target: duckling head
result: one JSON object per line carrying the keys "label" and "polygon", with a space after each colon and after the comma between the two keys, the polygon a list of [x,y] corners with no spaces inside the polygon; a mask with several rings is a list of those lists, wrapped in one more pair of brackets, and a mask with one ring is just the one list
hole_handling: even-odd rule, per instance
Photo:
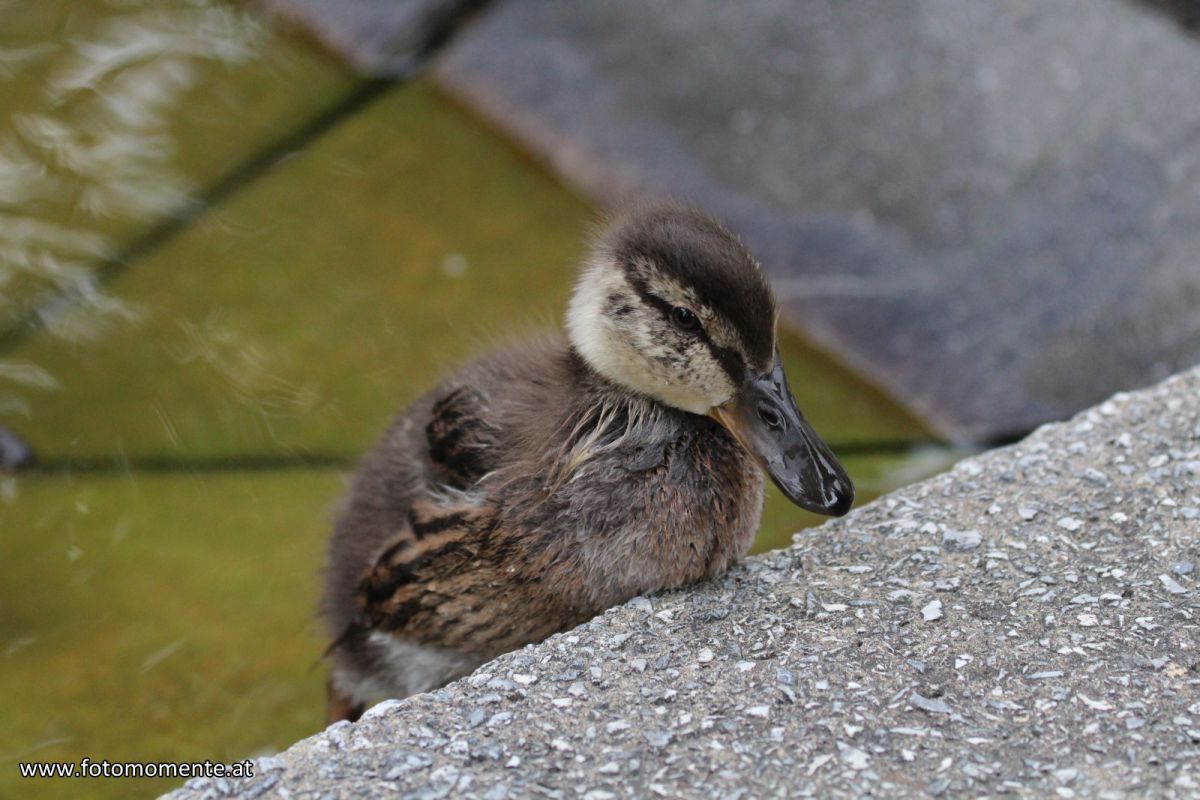
{"label": "duckling head", "polygon": [[799,411],[787,382],[775,341],[776,303],[761,269],[742,243],[718,222],[696,211],[678,208],[641,209],[614,223],[599,237],[583,266],[567,312],[567,331],[573,347],[593,370],[624,389],[690,413],[715,417],[756,458],[791,502],[814,512],[841,516],[853,502],[853,485],[844,470]]}

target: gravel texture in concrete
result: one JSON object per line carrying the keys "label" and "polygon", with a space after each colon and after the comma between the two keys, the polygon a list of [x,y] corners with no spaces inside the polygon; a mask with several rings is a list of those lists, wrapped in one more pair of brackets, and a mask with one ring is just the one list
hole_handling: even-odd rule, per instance
{"label": "gravel texture in concrete", "polygon": [[248,782],[195,780],[173,797],[401,797],[729,797],[1001,794],[1074,797],[1196,797],[1200,786],[1200,367],[1145,391],[1117,396],[1065,423],[1046,426],[1019,444],[962,462],[949,473],[905,489],[803,535],[789,549],[750,559],[723,579],[686,591],[635,600],[571,631],[498,659],[444,690],[378,705],[358,724],[340,723],[276,756],[258,760],[259,774]]}

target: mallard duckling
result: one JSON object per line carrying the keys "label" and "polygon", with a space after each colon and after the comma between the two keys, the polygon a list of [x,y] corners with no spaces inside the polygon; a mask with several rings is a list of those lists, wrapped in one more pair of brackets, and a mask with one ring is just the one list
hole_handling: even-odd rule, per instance
{"label": "mallard duckling", "polygon": [[747,552],[757,531],[763,503],[762,466],[790,501],[814,512],[841,516],[852,506],[852,481],[800,413],[790,391],[775,343],[776,304],[760,268],[738,239],[717,222],[691,209],[657,208],[631,214],[607,228],[585,260],[567,312],[567,335],[495,352],[455,374],[399,416],[357,470],[331,538],[324,608],[332,634],[329,719],[355,718],[368,703],[437,688],[495,656],[573,626],[632,597],[717,576]]}

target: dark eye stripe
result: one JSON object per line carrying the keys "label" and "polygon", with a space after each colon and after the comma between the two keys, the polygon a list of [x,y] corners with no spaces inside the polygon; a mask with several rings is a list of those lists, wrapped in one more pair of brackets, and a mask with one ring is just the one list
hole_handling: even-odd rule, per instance
{"label": "dark eye stripe", "polygon": [[[735,385],[742,381],[744,368],[742,356],[732,348],[719,346],[709,337],[708,332],[701,327],[693,333],[707,348],[712,356]],[[645,281],[635,274],[631,268],[632,264],[624,264],[624,273],[627,280],[642,300],[659,311],[665,321],[670,322],[674,305],[652,293]]]}

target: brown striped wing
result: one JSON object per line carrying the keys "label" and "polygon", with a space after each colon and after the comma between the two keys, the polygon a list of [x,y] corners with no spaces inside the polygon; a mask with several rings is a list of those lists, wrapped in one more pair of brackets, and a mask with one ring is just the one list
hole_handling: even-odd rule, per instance
{"label": "brown striped wing", "polygon": [[428,456],[436,478],[447,486],[462,490],[468,489],[495,467],[495,447],[499,430],[488,422],[488,407],[485,396],[472,387],[463,386],[453,390],[434,404],[426,430]]}
{"label": "brown striped wing", "polygon": [[447,508],[419,505],[412,513],[412,523],[381,554],[360,584],[358,597],[363,627],[393,633],[405,639],[451,647],[470,645],[472,620],[479,610],[481,582],[490,583],[485,576],[489,571],[481,557],[483,539],[481,510],[473,506]]}

